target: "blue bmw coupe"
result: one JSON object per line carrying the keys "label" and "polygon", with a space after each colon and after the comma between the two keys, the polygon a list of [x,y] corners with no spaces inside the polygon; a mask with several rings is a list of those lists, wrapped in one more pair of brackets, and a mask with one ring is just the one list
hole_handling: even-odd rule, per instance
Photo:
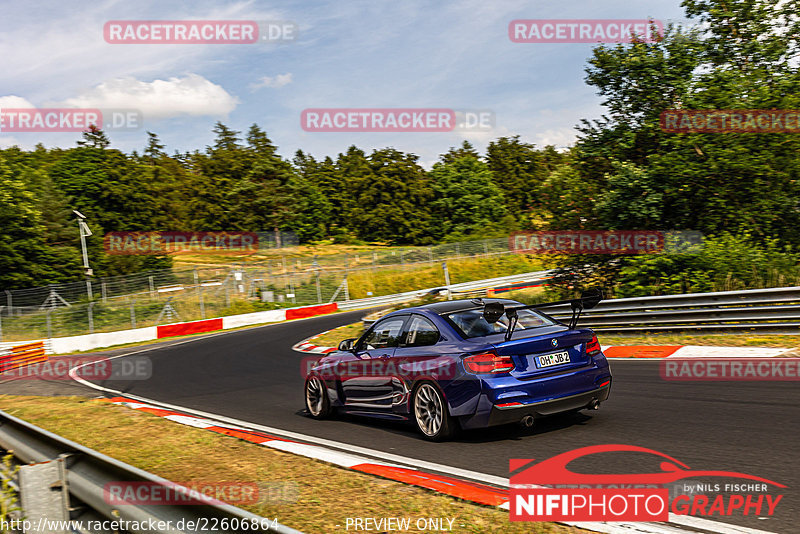
{"label": "blue bmw coupe", "polygon": [[[578,299],[529,306],[507,299],[479,299],[446,301],[395,311],[379,319],[359,338],[342,341],[337,351],[324,356],[308,370],[305,383],[306,408],[311,417],[322,419],[337,411],[385,419],[412,420],[427,439],[440,441],[451,437],[456,430],[478,428],[514,422],[531,427],[537,417],[588,408],[595,409],[608,398],[612,380],[608,363],[593,330],[575,327],[581,311],[597,304],[603,296],[597,291],[587,291]],[[539,309],[566,303],[572,305],[573,315],[569,324],[561,323]]]}

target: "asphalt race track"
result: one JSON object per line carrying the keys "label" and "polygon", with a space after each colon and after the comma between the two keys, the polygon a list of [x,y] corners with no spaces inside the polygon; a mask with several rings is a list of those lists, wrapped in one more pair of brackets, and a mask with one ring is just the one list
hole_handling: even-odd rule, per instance
{"label": "asphalt race track", "polygon": [[[696,469],[734,471],[765,477],[789,486],[773,518],[732,516],[727,522],[780,533],[800,532],[800,453],[800,393],[797,382],[667,382],[660,378],[658,361],[612,361],[614,381],[610,399],[597,411],[543,420],[530,430],[513,425],[462,434],[454,442],[427,443],[408,425],[349,417],[320,422],[303,415],[303,380],[299,363],[306,355],[291,350],[292,345],[316,333],[359,320],[363,310],[242,330],[148,351],[153,373],[149,380],[101,383],[106,387],[157,400],[259,424],[507,478],[509,458],[530,458],[540,460],[583,446],[617,443],[642,446],[666,453]],[[602,464],[579,461],[569,467],[585,473],[644,473],[660,470],[651,456],[610,453]]]}

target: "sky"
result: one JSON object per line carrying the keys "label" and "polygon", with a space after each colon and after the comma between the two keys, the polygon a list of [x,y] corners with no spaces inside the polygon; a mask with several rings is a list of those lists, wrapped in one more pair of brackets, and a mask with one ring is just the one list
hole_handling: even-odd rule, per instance
{"label": "sky", "polygon": [[[92,107],[137,110],[143,123],[138,129],[108,131],[112,146],[128,152],[144,148],[149,130],[158,134],[168,153],[201,150],[214,142],[213,126],[218,120],[240,132],[255,123],[265,130],[283,156],[290,159],[298,148],[317,157],[335,156],[353,144],[367,151],[388,146],[419,155],[421,165],[429,168],[442,153],[468,139],[482,154],[488,142],[502,136],[520,135],[522,140],[540,146],[551,144],[563,149],[574,142],[581,119],[597,119],[605,112],[595,88],[584,84],[585,70],[594,45],[578,43],[514,43],[507,34],[510,21],[518,19],[656,19],[664,22],[687,23],[680,0],[572,0],[568,2],[463,0],[457,1],[382,0],[242,1],[99,1],[88,2],[34,1],[4,2],[0,28],[0,108]],[[310,108],[435,108],[490,111],[494,125],[481,131],[413,132],[306,132],[301,125],[301,113]],[[292,40],[246,44],[113,44],[105,41],[103,29],[106,22],[132,20],[227,20],[280,21],[298,28]],[[28,149],[40,142],[48,147],[73,147],[81,133],[48,132],[32,133],[0,131],[0,147],[15,145]]]}

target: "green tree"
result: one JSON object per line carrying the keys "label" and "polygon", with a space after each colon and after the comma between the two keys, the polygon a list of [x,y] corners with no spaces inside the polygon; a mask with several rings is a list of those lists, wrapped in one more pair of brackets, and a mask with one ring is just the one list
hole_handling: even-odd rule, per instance
{"label": "green tree", "polygon": [[492,173],[486,163],[479,161],[476,155],[468,154],[453,158],[446,158],[435,164],[429,174],[435,195],[435,199],[431,204],[436,222],[434,236],[439,239],[449,236],[454,237],[483,236],[502,228],[507,213],[504,196],[500,189],[493,181]]}
{"label": "green tree", "polygon": [[604,221],[607,229],[614,230],[653,229],[663,221],[663,194],[647,170],[638,167],[632,163],[612,162],[615,172],[606,178],[607,187],[601,194],[596,206],[600,219]]}
{"label": "green tree", "polygon": [[359,155],[352,149],[344,157],[340,157],[341,170],[349,173],[352,208],[349,212],[348,227],[362,239],[397,244],[425,244],[430,242],[430,213],[428,207],[432,193],[427,175],[417,162],[419,156],[403,153],[391,147],[374,151],[368,158],[369,169],[362,168]]}
{"label": "green tree", "polygon": [[[60,240],[67,239],[63,232],[64,228],[56,218],[64,216],[63,207],[52,196],[40,197],[46,185],[46,177],[38,171],[28,169],[22,173],[8,164],[4,155],[0,152],[0,287],[11,289],[64,281],[70,278],[70,268],[78,272],[77,254],[68,250]],[[42,208],[49,208],[56,210],[48,219],[43,215]],[[29,190],[26,181],[33,182]]]}
{"label": "green tree", "polygon": [[542,151],[537,150],[534,145],[521,142],[519,136],[503,137],[489,143],[487,149],[486,162],[493,175],[494,182],[500,187],[505,196],[505,200],[509,213],[522,220],[528,211],[541,207],[540,199],[537,192],[546,179],[549,172],[553,171],[561,158],[553,147],[547,147]]}

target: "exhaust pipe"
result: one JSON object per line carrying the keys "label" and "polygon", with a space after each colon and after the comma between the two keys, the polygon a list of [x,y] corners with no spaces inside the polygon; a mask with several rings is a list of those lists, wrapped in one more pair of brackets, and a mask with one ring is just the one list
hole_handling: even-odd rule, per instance
{"label": "exhaust pipe", "polygon": [[524,427],[529,428],[533,426],[534,424],[534,417],[531,415],[527,415],[522,418],[520,422]]}
{"label": "exhaust pipe", "polygon": [[590,403],[589,408],[589,409],[594,410],[598,410],[600,405],[599,401],[595,400],[594,400]]}

